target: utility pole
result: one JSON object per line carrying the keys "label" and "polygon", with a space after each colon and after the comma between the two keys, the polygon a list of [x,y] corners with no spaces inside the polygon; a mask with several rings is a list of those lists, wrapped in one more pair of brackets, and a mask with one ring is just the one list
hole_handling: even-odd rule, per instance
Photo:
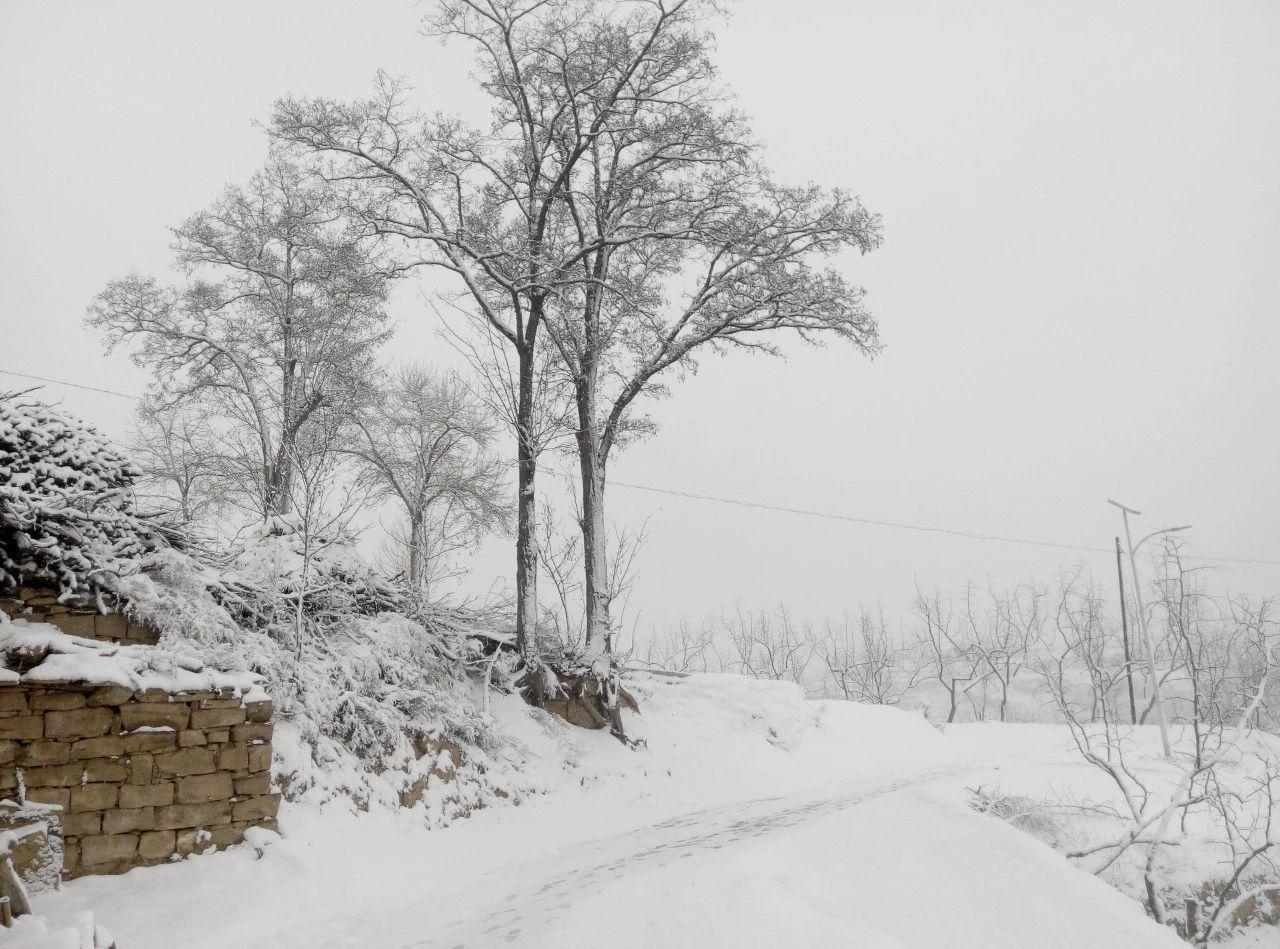
{"label": "utility pole", "polygon": [[1129,519],[1130,513],[1136,516],[1142,513],[1108,498],[1108,503],[1120,509],[1123,515],[1125,534],[1137,608],[1137,612],[1148,670],[1152,682],[1153,700],[1160,732],[1163,753],[1165,758],[1171,758],[1172,752],[1160,689],[1160,680],[1156,669],[1154,652],[1142,594],[1142,585],[1137,571],[1135,553],[1147,540],[1159,535],[1188,529],[1188,525],[1154,531],[1144,537],[1135,545],[1132,540]]}
{"label": "utility pole", "polygon": [[1121,555],[1120,537],[1116,536],[1115,541],[1117,571],[1119,586],[1120,604],[1122,624],[1122,636],[1126,676],[1131,714],[1131,722],[1136,725],[1138,721],[1136,709],[1135,691],[1131,661],[1130,644],[1127,620],[1127,611]]}

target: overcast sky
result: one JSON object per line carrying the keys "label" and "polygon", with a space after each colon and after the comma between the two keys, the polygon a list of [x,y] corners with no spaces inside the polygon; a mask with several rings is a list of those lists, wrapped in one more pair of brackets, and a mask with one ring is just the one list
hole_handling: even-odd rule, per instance
{"label": "overcast sky", "polygon": [[[872,364],[843,348],[789,350],[789,358],[712,357],[658,409],[659,435],[620,454],[610,470],[616,480],[871,518],[1106,547],[1119,527],[1109,496],[1143,509],[1151,526],[1190,522],[1197,553],[1280,560],[1280,174],[1280,4],[1269,2],[912,2],[906,0],[741,0],[721,35],[719,60],[782,180],[848,187],[885,218],[885,247],[847,268],[867,288],[888,349]],[[362,96],[378,68],[411,77],[424,107],[479,116],[464,51],[414,34],[423,7],[399,0],[221,0],[217,3],[6,0],[0,8],[0,367],[140,393],[147,378],[120,353],[107,356],[81,321],[86,304],[107,280],[133,269],[164,275],[170,227],[251,172],[264,156],[264,139],[252,125],[282,93]],[[914,587],[1045,577],[1082,559],[1110,583],[1114,564],[1100,556],[952,538],[676,499],[618,487],[610,492],[611,517],[633,528],[650,517],[635,600],[645,623],[783,601],[814,617],[866,602],[905,608]],[[392,311],[400,326],[395,355],[450,362],[420,290],[402,286]],[[44,392],[115,435],[125,430],[132,402],[51,386]],[[1280,593],[1280,566],[1224,567],[1224,579],[1244,593]],[[491,544],[477,562],[474,588],[510,572],[508,547]]]}

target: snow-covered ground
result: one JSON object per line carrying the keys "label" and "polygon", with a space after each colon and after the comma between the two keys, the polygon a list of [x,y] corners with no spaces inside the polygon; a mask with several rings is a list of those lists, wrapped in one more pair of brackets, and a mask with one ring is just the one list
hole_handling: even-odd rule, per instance
{"label": "snow-covered ground", "polygon": [[1184,946],[1173,933],[1148,920],[1137,903],[1021,831],[969,808],[970,788],[982,786],[1046,791],[1093,779],[1089,768],[1071,755],[1065,730],[1044,726],[955,726],[943,735],[914,713],[838,702],[805,702],[792,686],[710,675],[677,679],[643,678],[634,685],[644,713],[628,723],[648,747],[629,751],[606,735],[572,729],[511,699],[494,703],[501,729],[524,747],[525,768],[550,790],[514,806],[493,807],[442,830],[426,831],[413,811],[354,814],[339,807],[285,806],[280,839],[114,877],[83,878],[39,899],[36,907],[54,929],[90,909],[126,949],[186,947],[526,947],[605,944],[615,947],[769,946],[940,947],[1134,949]]}

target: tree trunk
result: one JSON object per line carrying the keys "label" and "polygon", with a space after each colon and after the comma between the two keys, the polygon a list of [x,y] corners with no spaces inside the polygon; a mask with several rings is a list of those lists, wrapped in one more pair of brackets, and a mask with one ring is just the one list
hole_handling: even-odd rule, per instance
{"label": "tree trunk", "polygon": [[605,463],[598,450],[594,432],[580,432],[578,437],[582,488],[581,528],[583,540],[586,623],[586,645],[584,658],[598,677],[607,674],[609,658],[612,653],[610,603],[607,556],[607,540],[604,515],[606,478]]}
{"label": "tree trunk", "polygon": [[536,516],[536,479],[537,453],[533,432],[534,384],[533,352],[529,350],[519,352],[519,386],[517,410],[517,459],[518,471],[516,557],[516,637],[519,654],[527,659],[534,643],[537,615],[536,584],[537,579]]}
{"label": "tree trunk", "polygon": [[423,517],[421,513],[415,513],[410,516],[409,557],[408,569],[410,588],[417,593],[423,592],[425,586],[424,579],[424,560],[422,547],[423,533]]}

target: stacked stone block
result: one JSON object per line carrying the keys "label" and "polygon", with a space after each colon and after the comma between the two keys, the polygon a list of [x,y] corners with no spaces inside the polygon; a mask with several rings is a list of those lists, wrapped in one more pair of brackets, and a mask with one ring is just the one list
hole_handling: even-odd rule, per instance
{"label": "stacked stone block", "polygon": [[87,638],[122,643],[154,645],[158,640],[158,634],[148,627],[129,620],[123,613],[99,613],[94,604],[81,602],[59,602],[56,591],[48,588],[25,586],[0,595],[0,609],[11,617],[51,624],[67,634]]}
{"label": "stacked stone block", "polygon": [[58,806],[61,815],[53,832],[63,835],[64,877],[123,872],[133,867],[164,863],[175,857],[238,843],[250,826],[274,827],[280,796],[270,792],[272,709],[270,701],[245,702],[232,690],[174,693],[78,683],[49,685],[23,682],[0,685],[0,797]]}

